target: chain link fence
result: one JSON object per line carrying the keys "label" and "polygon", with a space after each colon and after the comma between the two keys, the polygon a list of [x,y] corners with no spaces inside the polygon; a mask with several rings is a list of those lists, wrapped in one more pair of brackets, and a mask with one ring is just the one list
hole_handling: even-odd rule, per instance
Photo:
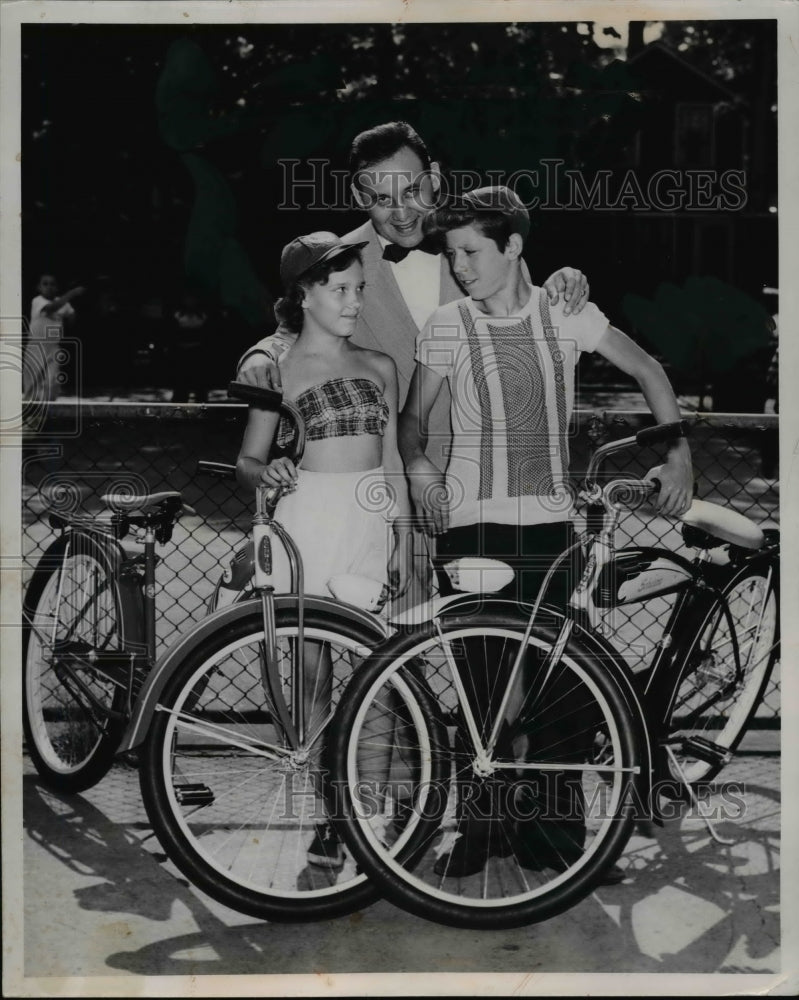
{"label": "chain link fence", "polygon": [[[25,440],[22,471],[22,550],[25,578],[29,578],[42,553],[56,536],[47,516],[50,510],[96,514],[105,509],[100,496],[109,492],[178,490],[195,513],[182,516],[170,541],[158,548],[156,622],[158,655],[205,614],[217,580],[248,532],[252,514],[250,498],[237,484],[196,472],[198,459],[235,462],[243,430],[246,408],[236,404],[184,405],[149,403],[54,402]],[[779,526],[779,494],[774,474],[778,418],[770,415],[692,414],[691,447],[699,497],[737,510],[764,527]],[[611,637],[635,671],[646,666],[661,635],[673,597],[664,597],[610,612]],[[570,441],[572,471],[577,480],[597,444],[631,434],[652,421],[646,411],[579,410],[575,413]],[[680,531],[667,519],[632,511],[622,519],[618,544],[659,545],[687,554]],[[663,448],[623,453],[607,471],[641,475],[664,458]],[[779,665],[758,715],[767,725],[779,720]],[[134,535],[122,542],[132,554],[142,548]]]}

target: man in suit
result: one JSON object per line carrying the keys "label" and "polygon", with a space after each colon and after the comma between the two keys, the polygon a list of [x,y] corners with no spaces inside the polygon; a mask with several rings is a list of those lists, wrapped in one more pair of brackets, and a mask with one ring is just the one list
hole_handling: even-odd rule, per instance
{"label": "man in suit", "polygon": [[[387,353],[397,364],[401,402],[405,398],[415,366],[414,357],[416,337],[435,308],[465,295],[455,280],[445,256],[430,250],[423,240],[423,220],[435,207],[441,184],[440,164],[432,160],[423,139],[406,122],[392,122],[375,127],[357,136],[352,144],[349,163],[353,196],[370,218],[343,238],[346,242],[367,243],[362,252],[366,285],[362,308],[353,337],[355,344]],[[239,361],[237,378],[242,381],[268,388],[280,387],[279,358],[297,336],[279,327],[275,334],[256,343]],[[566,267],[554,273],[543,285],[553,305],[563,296],[566,314],[579,312],[588,300],[588,284],[580,271]],[[446,469],[448,445],[451,438],[449,418],[450,401],[447,389],[441,392],[429,417],[427,454],[440,469]],[[426,559],[418,559],[419,577],[426,576]]]}

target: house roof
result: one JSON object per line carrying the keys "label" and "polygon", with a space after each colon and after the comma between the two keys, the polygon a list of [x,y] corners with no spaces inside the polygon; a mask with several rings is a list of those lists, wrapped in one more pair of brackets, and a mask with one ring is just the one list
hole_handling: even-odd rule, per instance
{"label": "house roof", "polygon": [[718,100],[728,100],[737,103],[746,103],[744,98],[713,76],[701,70],[670,47],[660,42],[651,42],[628,60],[628,66],[651,71],[659,62],[661,65],[670,60],[674,69],[681,69],[688,74],[703,82],[705,86],[718,93]]}

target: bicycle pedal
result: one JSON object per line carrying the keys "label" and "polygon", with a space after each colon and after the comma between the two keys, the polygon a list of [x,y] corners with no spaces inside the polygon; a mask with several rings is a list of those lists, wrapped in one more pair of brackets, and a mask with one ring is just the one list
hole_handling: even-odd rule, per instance
{"label": "bicycle pedal", "polygon": [[682,753],[687,753],[711,765],[726,765],[732,758],[731,751],[703,737],[697,736],[685,737],[681,742]]}
{"label": "bicycle pedal", "polygon": [[173,786],[176,798],[181,805],[209,805],[213,803],[215,799],[213,792],[207,785],[200,783],[188,783]]}

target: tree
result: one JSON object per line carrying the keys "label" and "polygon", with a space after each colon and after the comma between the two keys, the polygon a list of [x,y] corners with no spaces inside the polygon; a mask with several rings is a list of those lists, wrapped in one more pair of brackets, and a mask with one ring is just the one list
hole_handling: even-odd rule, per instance
{"label": "tree", "polygon": [[717,383],[744,360],[770,348],[772,321],[767,311],[746,294],[714,277],[690,277],[681,288],[670,283],[663,283],[657,288],[653,301],[632,293],[625,296],[622,307],[625,314],[636,329],[672,367],[699,387],[700,410],[708,383]]}

